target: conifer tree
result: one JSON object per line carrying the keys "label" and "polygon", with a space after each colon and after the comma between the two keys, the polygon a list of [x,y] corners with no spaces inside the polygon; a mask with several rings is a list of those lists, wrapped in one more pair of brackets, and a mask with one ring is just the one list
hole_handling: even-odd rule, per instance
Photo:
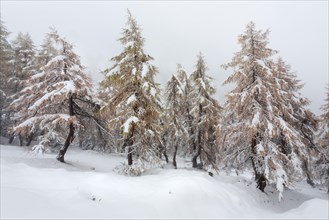
{"label": "conifer tree", "polygon": [[122,36],[119,40],[124,46],[123,52],[111,59],[115,63],[112,67],[104,71],[106,78],[101,84],[102,89],[110,92],[110,97],[107,98],[108,106],[104,109],[104,113],[117,116],[110,121],[110,126],[115,129],[120,128],[123,139],[123,145],[127,152],[128,166],[132,166],[134,162],[133,158],[139,158],[135,165],[139,162],[142,167],[145,161],[151,162],[157,159],[157,146],[160,140],[160,121],[161,105],[159,95],[160,91],[157,84],[154,80],[154,77],[157,72],[157,68],[150,63],[154,59],[144,52],[144,39],[141,35],[141,29],[128,10],[128,16],[127,27],[123,29]]}
{"label": "conifer tree", "polygon": [[[13,57],[13,67],[11,72],[11,76],[9,80],[9,84],[11,88],[11,94],[12,92],[11,100],[18,98],[20,93],[27,84],[27,79],[31,76],[36,73],[36,53],[35,46],[31,37],[29,33],[25,33],[19,32],[16,38],[12,42],[12,46],[14,54]],[[14,108],[10,108],[10,119],[12,124],[16,125],[17,123],[16,118],[12,116],[18,111]],[[23,145],[23,137],[20,135],[18,135],[20,143],[20,145]],[[10,132],[11,134],[9,141],[10,144],[14,139],[14,135]]]}
{"label": "conifer tree", "polygon": [[25,33],[19,32],[17,36],[12,43],[12,45],[14,53],[14,58],[12,78],[11,81],[15,82],[14,83],[14,87],[13,89],[15,93],[18,92],[24,88],[24,84],[26,79],[30,76],[35,73],[36,69],[36,62],[35,64],[36,58],[36,52],[34,43],[29,33]]}
{"label": "conifer tree", "polygon": [[[273,99],[276,103],[276,107],[280,113],[281,118],[287,123],[291,125],[299,135],[298,134],[299,139],[303,144],[298,146],[302,149],[298,150],[305,153],[300,153],[300,158],[302,162],[302,168],[307,177],[307,182],[312,185],[314,185],[310,167],[311,161],[311,155],[317,150],[313,140],[317,122],[314,114],[310,110],[306,109],[310,102],[307,98],[303,97],[299,90],[303,88],[303,84],[301,84],[296,75],[290,71],[290,66],[285,63],[281,57],[279,57],[276,63],[268,62],[270,69],[271,67],[272,84],[273,84],[271,93],[273,94]],[[281,144],[283,153],[287,155],[287,153],[292,151],[292,146],[285,141],[289,139],[285,131],[281,130],[276,140]]]}
{"label": "conifer tree", "polygon": [[[34,65],[36,70],[32,75],[38,73],[42,71],[49,61],[56,57],[59,53],[58,49],[55,46],[55,42],[51,35],[50,34],[46,34],[46,35],[43,42],[40,47],[41,47],[40,51],[39,49],[35,58]],[[29,146],[33,139],[41,132],[36,129],[35,128],[33,133],[32,131],[27,138],[27,141],[26,146]],[[23,85],[26,84],[31,83],[28,79],[25,84],[24,82]],[[58,144],[55,140],[54,145]]]}
{"label": "conifer tree", "polygon": [[87,115],[84,105],[92,102],[92,86],[91,81],[84,72],[84,67],[81,65],[79,56],[73,52],[73,46],[60,36],[56,31],[52,31],[49,35],[50,39],[55,42],[58,47],[58,55],[50,60],[47,64],[42,67],[42,71],[31,76],[28,80],[27,86],[19,93],[18,98],[11,103],[11,108],[18,109],[16,116],[20,123],[12,129],[17,136],[21,134],[27,136],[36,131],[41,131],[43,134],[39,144],[33,148],[42,150],[50,144],[54,140],[62,145],[57,158],[60,162],[64,162],[64,156],[69,146],[75,138],[76,130],[82,123],[81,118]]}
{"label": "conifer tree", "polygon": [[[173,164],[176,169],[177,166],[176,158],[179,146],[184,146],[184,139],[186,138],[186,134],[183,122],[184,122],[184,117],[183,110],[184,112],[183,103],[183,96],[184,94],[183,85],[175,74],[173,74],[167,84],[166,89],[166,108],[165,108],[167,136],[169,144],[173,150]],[[180,68],[178,65],[178,75],[180,70]]]}
{"label": "conifer tree", "polygon": [[195,140],[196,146],[195,153],[192,159],[192,165],[195,169],[198,165],[197,161],[199,157],[201,167],[202,166],[211,166],[211,168],[216,168],[216,160],[215,156],[217,153],[217,149],[215,146],[215,128],[218,124],[219,114],[220,107],[216,100],[211,97],[215,92],[215,88],[211,84],[212,78],[208,76],[206,72],[207,68],[203,57],[201,53],[200,53],[197,60],[196,69],[191,75],[191,77],[193,84],[193,88],[192,92],[193,98],[193,108],[191,109],[191,113],[193,116],[192,126],[195,133]]}
{"label": "conifer tree", "polygon": [[13,53],[12,48],[8,40],[9,33],[3,21],[0,19],[0,79],[1,77],[0,84],[0,135],[4,136],[8,136],[7,130],[10,125],[10,116],[9,118],[10,113],[5,109],[10,102],[10,97],[13,93],[12,90],[13,86],[10,86],[10,81],[12,69]]}
{"label": "conifer tree", "polygon": [[328,84],[326,89],[327,91],[325,103],[321,108],[323,112],[323,113],[320,117],[319,125],[317,135],[317,146],[319,150],[319,158],[317,162],[316,163],[316,170],[321,179],[325,181],[327,185],[328,189],[328,194],[329,192],[329,86]]}
{"label": "conifer tree", "polygon": [[182,99],[181,104],[183,120],[183,128],[185,128],[184,132],[186,137],[182,141],[185,143],[181,143],[185,146],[182,150],[184,151],[182,152],[185,156],[188,155],[192,155],[196,148],[194,129],[192,125],[193,121],[193,114],[191,114],[192,104],[193,100],[192,85],[191,78],[187,76],[187,74],[184,68],[180,65],[178,65],[177,73],[177,77],[181,84],[181,88],[183,91]]}
{"label": "conifer tree", "polygon": [[42,69],[48,62],[59,54],[59,52],[57,48],[55,47],[54,43],[55,43],[51,35],[47,34],[46,35],[43,41],[43,42],[40,47],[42,48],[38,51],[38,53],[36,59],[38,61],[36,61],[38,69]]}
{"label": "conifer tree", "polygon": [[300,127],[306,121],[310,126],[312,117],[304,107],[308,104],[306,100],[296,92],[301,88],[294,76],[288,70],[282,61],[274,63],[271,58],[277,52],[267,47],[268,43],[268,31],[263,32],[255,29],[255,25],[251,22],[247,26],[245,33],[239,36],[239,42],[242,48],[224,68],[233,68],[234,72],[223,84],[236,83],[236,87],[227,95],[226,109],[224,118],[222,150],[227,156],[225,160],[227,165],[242,171],[249,161],[254,171],[257,187],[264,192],[267,183],[274,184],[279,192],[279,199],[281,199],[284,187],[290,185],[296,179],[303,177],[307,169],[303,168],[304,164],[308,157],[308,147]]}

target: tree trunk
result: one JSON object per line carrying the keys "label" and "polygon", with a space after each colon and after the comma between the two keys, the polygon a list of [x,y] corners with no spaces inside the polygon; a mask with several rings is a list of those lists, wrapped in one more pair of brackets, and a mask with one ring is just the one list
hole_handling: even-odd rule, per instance
{"label": "tree trunk", "polygon": [[[258,160],[258,158],[252,157],[251,159],[253,168],[255,173],[255,180],[257,184],[257,188],[264,192],[264,190],[266,186],[266,178],[264,174],[258,171],[256,163],[257,163],[258,165],[259,161],[256,162],[255,160]],[[257,142],[258,132],[257,135],[252,139],[252,143],[251,148],[252,146],[252,152],[255,157],[256,155],[256,150]]]}
{"label": "tree trunk", "polygon": [[303,163],[303,167],[305,171],[307,178],[307,183],[313,187],[315,186],[315,184],[313,180],[312,181],[312,176],[309,168],[307,159],[304,159]]}
{"label": "tree trunk", "polygon": [[131,166],[133,163],[133,161],[131,149],[132,148],[128,147],[128,153],[127,157],[128,161],[128,165]]}
{"label": "tree trunk", "polygon": [[198,166],[197,162],[197,158],[201,155],[201,145],[199,144],[198,146],[198,150],[196,155],[194,155],[194,157],[192,159],[192,166],[193,168],[197,168]]}
{"label": "tree trunk", "polygon": [[9,139],[8,143],[11,144],[12,144],[13,141],[15,136],[12,134]]}
{"label": "tree trunk", "polygon": [[173,164],[175,169],[177,169],[177,164],[176,160],[177,150],[178,148],[176,143],[174,147],[173,160]]}
{"label": "tree trunk", "polygon": [[132,140],[134,133],[135,126],[133,123],[130,133],[129,137],[126,138],[124,142],[125,142],[124,145],[127,146],[128,146],[128,154],[127,156],[128,164],[130,167],[133,163],[133,155],[131,147],[133,144],[133,138]]}
{"label": "tree trunk", "polygon": [[69,129],[69,133],[67,137],[63,147],[62,148],[59,152],[57,156],[57,160],[61,162],[65,162],[64,159],[64,157],[69,146],[72,143],[74,135],[74,129],[75,131],[73,124],[74,123],[70,123]]}
{"label": "tree trunk", "polygon": [[198,150],[196,154],[192,159],[192,166],[193,168],[197,168],[198,166],[197,162],[197,158],[201,155],[202,146],[201,145],[201,131],[199,131],[198,134],[198,147],[197,145]]}
{"label": "tree trunk", "polygon": [[23,139],[21,135],[20,134],[18,135],[19,137],[20,146],[23,146]]}
{"label": "tree trunk", "polygon": [[30,146],[31,143],[33,139],[34,135],[35,134],[31,133],[28,138],[27,141],[26,146]]}
{"label": "tree trunk", "polygon": [[169,163],[169,159],[167,154],[165,149],[163,152],[164,158],[165,156],[166,163]]}
{"label": "tree trunk", "polygon": [[[202,147],[201,144],[201,140],[202,132],[200,128],[198,132],[197,147],[197,154],[193,157],[192,162],[192,166],[193,168],[197,168],[198,167],[197,163],[197,159],[201,154]],[[202,113],[202,106],[203,105],[199,104],[199,118],[198,123],[202,122],[201,121]]]}
{"label": "tree trunk", "polygon": [[104,152],[107,144],[105,138],[104,138],[101,130],[99,126],[97,126],[99,137],[102,141],[102,149]]}
{"label": "tree trunk", "polygon": [[259,188],[263,193],[266,186],[266,179],[264,175],[265,174],[260,174],[258,179],[257,182],[257,188]]}
{"label": "tree trunk", "polygon": [[192,146],[193,151],[197,150],[196,149],[196,147],[195,138],[192,136],[194,136],[194,130],[192,126],[192,122],[193,118],[191,114],[190,116],[190,111],[188,105],[186,109],[187,113],[187,118],[189,129],[188,128],[189,136],[192,137],[193,137],[190,141],[190,145]]}
{"label": "tree trunk", "polygon": [[[57,158],[57,160],[61,162],[65,162],[64,159],[64,157],[69,146],[73,141],[74,137],[74,133],[75,129],[73,123],[71,122],[69,126],[69,133],[64,144],[64,145],[59,152],[56,158]],[[72,94],[69,98],[69,112],[70,116],[72,116],[74,115],[73,108],[73,99]]]}

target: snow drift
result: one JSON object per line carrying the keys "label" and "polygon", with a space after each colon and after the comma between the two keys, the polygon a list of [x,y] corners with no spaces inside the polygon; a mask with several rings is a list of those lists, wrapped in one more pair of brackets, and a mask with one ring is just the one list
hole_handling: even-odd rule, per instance
{"label": "snow drift", "polygon": [[224,173],[217,174],[211,177],[205,172],[188,168],[182,157],[178,162],[178,169],[167,168],[149,170],[141,177],[128,177],[114,173],[113,168],[125,160],[124,156],[103,154],[92,151],[84,151],[74,148],[69,150],[67,154],[68,165],[56,161],[55,154],[49,153],[42,155],[35,155],[23,147],[1,145],[1,219],[45,219],[49,218],[64,219],[125,219],[129,218],[138,219],[157,219],[161,218],[176,219],[217,219],[221,218],[246,219],[328,219],[328,195],[325,190],[313,188],[304,183],[297,185],[295,190],[285,190],[283,201],[279,202],[274,188],[266,191],[267,195],[258,190],[251,179],[251,175],[239,176],[229,176]]}

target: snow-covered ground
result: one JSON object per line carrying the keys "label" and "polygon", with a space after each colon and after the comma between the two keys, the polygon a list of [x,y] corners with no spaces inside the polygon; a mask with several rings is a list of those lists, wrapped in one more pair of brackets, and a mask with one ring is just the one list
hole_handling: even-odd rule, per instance
{"label": "snow-covered ground", "polygon": [[182,219],[222,219],[238,219],[242,218],[253,219],[329,219],[328,195],[324,189],[313,188],[303,182],[296,185],[295,190],[285,190],[283,201],[278,202],[278,196],[274,189],[266,188],[268,196],[256,189],[250,175],[238,176],[233,175],[229,176],[223,172],[212,177],[205,172],[189,168],[182,158],[178,161],[179,169],[175,170],[170,167],[153,169],[138,177],[129,177],[117,174],[113,171],[114,167],[125,161],[124,157],[120,155],[107,154],[91,151],[85,151],[75,148],[69,148],[66,157],[67,164],[60,163],[55,158],[55,154],[49,153],[42,155],[32,154],[27,147],[0,145],[1,151],[1,219],[19,218],[24,219],[65,219],[105,219],[118,218],[149,219]]}

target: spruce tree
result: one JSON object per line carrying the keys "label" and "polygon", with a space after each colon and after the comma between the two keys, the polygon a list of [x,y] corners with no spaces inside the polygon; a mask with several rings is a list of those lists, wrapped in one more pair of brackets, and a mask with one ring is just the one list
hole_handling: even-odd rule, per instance
{"label": "spruce tree", "polygon": [[[161,105],[159,95],[160,91],[158,85],[154,80],[154,77],[157,72],[157,68],[150,63],[154,59],[144,52],[144,43],[145,39],[141,36],[141,29],[128,10],[128,16],[127,27],[123,29],[122,36],[119,40],[124,47],[123,52],[111,59],[114,63],[112,67],[104,71],[105,75],[105,79],[101,84],[102,90],[110,92],[110,97],[105,98],[109,105],[103,110],[107,115],[116,115],[109,123],[113,129],[120,128],[123,141],[123,146],[127,152],[128,166],[137,165],[137,170],[133,171],[128,167],[127,172],[138,172],[134,174],[140,174],[141,168],[145,162],[158,161],[157,147],[160,140],[160,121]],[[134,157],[139,160],[134,163]]]}

